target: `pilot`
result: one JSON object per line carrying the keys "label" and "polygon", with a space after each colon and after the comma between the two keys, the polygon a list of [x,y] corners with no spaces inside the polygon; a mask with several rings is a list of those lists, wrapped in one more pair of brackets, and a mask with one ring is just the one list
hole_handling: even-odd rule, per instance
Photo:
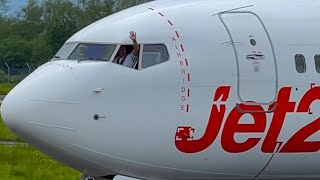
{"label": "pilot", "polygon": [[124,65],[124,66],[132,68],[134,63],[135,58],[138,56],[139,50],[139,46],[136,39],[136,33],[132,31],[131,30],[129,38],[133,41],[133,51],[129,54],[127,54],[127,51],[126,46],[121,46],[118,53],[118,59],[115,61],[116,63]]}

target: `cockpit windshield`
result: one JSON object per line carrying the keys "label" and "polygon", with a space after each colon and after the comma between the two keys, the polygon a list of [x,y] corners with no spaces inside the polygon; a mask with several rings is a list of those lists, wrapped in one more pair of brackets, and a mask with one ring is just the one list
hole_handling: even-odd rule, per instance
{"label": "cockpit windshield", "polygon": [[78,45],[75,43],[65,43],[56,54],[54,57],[54,60],[65,59],[67,59],[72,52],[75,48]]}
{"label": "cockpit windshield", "polygon": [[117,45],[105,44],[94,44],[84,43],[80,43],[74,50],[68,58],[68,59],[73,60],[85,60],[104,61],[109,61],[113,54],[115,50]]}

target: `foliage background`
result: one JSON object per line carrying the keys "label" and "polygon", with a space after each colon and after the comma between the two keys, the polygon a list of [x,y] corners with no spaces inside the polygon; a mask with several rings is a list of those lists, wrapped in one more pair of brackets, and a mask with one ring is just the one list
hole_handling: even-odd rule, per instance
{"label": "foliage background", "polygon": [[46,62],[53,57],[66,40],[79,30],[92,23],[111,14],[135,5],[150,1],[151,0],[28,0],[27,4],[23,7],[14,15],[8,15],[8,0],[0,0],[0,69],[4,69],[6,68],[4,63],[8,63],[10,67],[25,67],[26,62],[31,66],[35,67]]}

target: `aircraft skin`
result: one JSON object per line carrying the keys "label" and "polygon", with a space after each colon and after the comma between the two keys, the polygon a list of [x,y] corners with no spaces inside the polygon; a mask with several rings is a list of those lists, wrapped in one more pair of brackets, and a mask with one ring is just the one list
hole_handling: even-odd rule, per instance
{"label": "aircraft skin", "polygon": [[[58,60],[53,60],[41,66],[12,90],[5,99],[0,110],[4,121],[13,131],[27,142],[59,161],[96,178],[118,175],[141,179],[244,179],[319,178],[320,153],[320,134],[319,103],[320,95],[319,78],[314,59],[320,52],[319,1],[280,0],[232,0],[228,1],[218,0],[161,0],[141,5],[109,16],[85,28],[70,38],[66,43],[91,43],[116,44],[117,48],[112,57],[114,58],[121,44],[133,44],[129,37],[129,31],[136,31],[138,44],[165,44],[170,57],[168,61],[146,68],[133,69],[111,62],[66,60],[72,51],[68,51]],[[296,67],[296,59],[301,59],[303,54],[306,63],[302,70]]]}

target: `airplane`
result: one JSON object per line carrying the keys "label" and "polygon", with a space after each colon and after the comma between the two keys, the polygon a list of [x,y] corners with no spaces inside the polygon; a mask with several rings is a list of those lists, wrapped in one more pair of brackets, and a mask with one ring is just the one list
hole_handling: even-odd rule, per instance
{"label": "airplane", "polygon": [[[283,0],[227,0],[161,0],[140,5],[109,16],[86,27],[68,39],[57,53],[54,58],[37,69],[14,88],[7,96],[1,106],[1,114],[6,125],[26,142],[59,161],[85,174],[82,179],[112,179],[189,180],[238,179],[320,179],[320,132],[319,104],[320,96],[320,50],[319,1]],[[129,36],[130,31],[136,31],[139,51],[131,68],[115,62],[120,47],[125,46],[129,53],[133,43]]]}

